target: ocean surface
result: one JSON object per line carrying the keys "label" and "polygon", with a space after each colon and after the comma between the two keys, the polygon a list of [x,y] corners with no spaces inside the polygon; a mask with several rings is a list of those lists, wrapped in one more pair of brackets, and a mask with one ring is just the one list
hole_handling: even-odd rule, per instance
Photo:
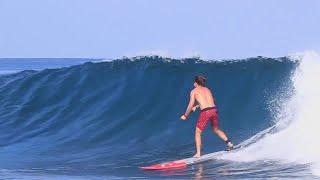
{"label": "ocean surface", "polygon": [[[320,104],[320,56],[312,51],[295,57],[286,57],[272,58],[262,57],[228,60],[202,60],[198,58],[174,59],[155,56],[117,59],[105,61],[93,59],[0,59],[0,179],[192,179],[320,179],[320,160],[319,121],[318,116]],[[187,158],[194,154],[194,134],[196,122],[199,112],[192,113],[187,121],[180,121],[180,117],[185,111],[193,84],[194,75],[202,74],[207,77],[207,84],[212,90],[219,108],[220,126],[236,144],[242,146],[239,151],[223,153],[209,161],[182,169],[169,171],[143,171],[138,167],[168,161]],[[225,144],[213,134],[208,125],[202,136],[203,144],[203,154],[226,150]]]}

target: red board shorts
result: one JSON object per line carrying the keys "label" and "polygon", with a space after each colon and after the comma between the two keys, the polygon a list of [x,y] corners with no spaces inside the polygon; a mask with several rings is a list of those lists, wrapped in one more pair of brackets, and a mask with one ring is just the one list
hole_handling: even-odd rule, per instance
{"label": "red board shorts", "polygon": [[196,127],[198,127],[202,132],[206,126],[206,125],[209,119],[211,122],[212,129],[213,128],[218,128],[218,111],[216,107],[209,107],[201,110],[197,123]]}

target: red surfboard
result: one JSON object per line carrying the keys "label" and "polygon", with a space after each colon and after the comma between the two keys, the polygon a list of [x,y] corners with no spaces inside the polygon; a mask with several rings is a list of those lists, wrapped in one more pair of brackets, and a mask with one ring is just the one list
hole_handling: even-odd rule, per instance
{"label": "red surfboard", "polygon": [[148,170],[159,170],[176,169],[188,167],[186,166],[188,165],[186,161],[182,160],[177,160],[175,161],[167,162],[153,165],[144,167],[140,167],[141,169]]}
{"label": "red surfboard", "polygon": [[[195,164],[207,161],[214,159],[222,154],[230,152],[230,151],[220,151],[218,152],[211,153],[209,154],[203,155],[199,158],[190,158],[178,160],[167,162],[156,164],[148,166],[140,167],[141,169],[146,170],[165,170],[178,169],[185,168],[189,165]],[[235,147],[235,149],[231,151],[231,152],[235,150],[240,148],[240,145],[239,147]]]}

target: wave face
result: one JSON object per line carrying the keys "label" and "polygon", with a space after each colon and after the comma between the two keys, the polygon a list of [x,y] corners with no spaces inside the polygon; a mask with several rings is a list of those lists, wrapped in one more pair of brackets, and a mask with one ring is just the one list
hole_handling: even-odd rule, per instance
{"label": "wave face", "polygon": [[[136,167],[162,161],[184,158],[192,155],[194,151],[194,135],[195,125],[199,112],[194,113],[187,122],[178,119],[185,110],[195,75],[201,74],[207,77],[207,85],[212,89],[218,105],[220,117],[220,125],[236,144],[242,143],[246,149],[264,141],[266,133],[259,137],[253,136],[268,128],[278,125],[267,133],[275,134],[287,128],[282,124],[292,124],[288,114],[284,114],[284,104],[296,95],[296,73],[301,66],[299,61],[293,61],[285,57],[276,59],[259,57],[242,60],[218,61],[204,61],[197,59],[174,60],[155,56],[135,59],[121,59],[108,62],[88,63],[65,68],[36,71],[24,71],[19,73],[0,76],[0,167],[7,176],[28,176],[30,172],[39,175],[83,175],[113,178],[140,177],[159,178],[159,174],[149,174],[141,171]],[[225,149],[224,143],[213,135],[208,127],[203,135],[204,154]],[[161,178],[179,175],[184,178],[190,178],[200,173],[189,170],[167,174],[161,174]],[[216,165],[207,164],[207,177],[221,177],[212,172],[220,171],[217,166],[228,162],[221,160]],[[231,177],[240,178],[250,177],[257,172],[249,170],[239,176],[238,172]],[[263,155],[259,156],[259,151],[251,153],[262,158],[245,159],[249,161],[264,159]],[[239,161],[250,155],[244,154],[239,157],[234,155]],[[230,169],[235,168],[235,164],[229,164]],[[271,143],[273,150],[278,145]],[[283,120],[284,115],[289,118]],[[302,165],[302,171],[306,168]]]}

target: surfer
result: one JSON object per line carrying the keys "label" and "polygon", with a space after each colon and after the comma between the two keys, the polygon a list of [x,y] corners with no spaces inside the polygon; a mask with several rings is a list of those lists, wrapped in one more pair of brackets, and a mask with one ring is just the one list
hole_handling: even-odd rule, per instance
{"label": "surfer", "polygon": [[[190,93],[190,100],[186,111],[181,117],[182,120],[186,120],[191,112],[191,111],[195,111],[196,109],[200,107],[201,111],[197,122],[195,134],[196,153],[193,157],[199,158],[201,155],[201,134],[204,129],[205,128],[208,121],[210,120],[213,132],[221,138],[227,144],[228,150],[232,150],[233,149],[233,145],[224,132],[219,128],[218,123],[218,112],[214,99],[210,90],[210,89],[205,86],[205,84],[206,78],[202,76],[199,75],[195,77],[194,84],[194,88]],[[199,104],[195,105],[196,101]]]}

